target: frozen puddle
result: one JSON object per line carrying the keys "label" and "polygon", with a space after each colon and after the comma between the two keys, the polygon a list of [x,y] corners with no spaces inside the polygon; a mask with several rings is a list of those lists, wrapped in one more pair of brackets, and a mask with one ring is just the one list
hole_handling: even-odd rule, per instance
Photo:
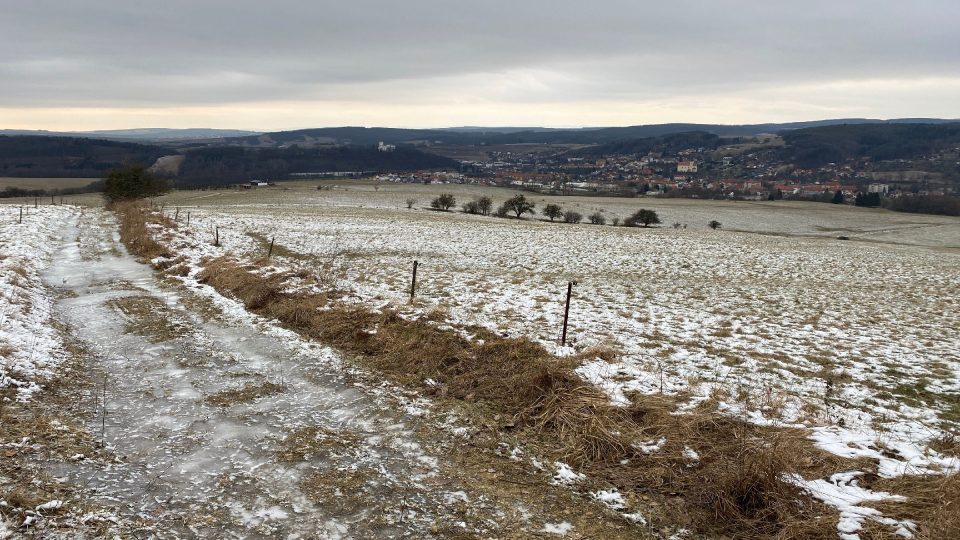
{"label": "frozen puddle", "polygon": [[259,328],[254,323],[205,321],[184,306],[180,294],[159,287],[150,268],[129,257],[110,228],[102,225],[103,213],[87,212],[63,232],[63,245],[44,278],[47,284],[63,292],[55,310],[89,347],[102,374],[93,375],[106,399],[105,417],[99,399],[91,397],[90,410],[98,410],[90,429],[118,459],[107,465],[87,459],[56,473],[94,490],[106,505],[143,524],[144,535],[165,538],[189,536],[256,538],[416,537],[443,516],[443,493],[429,487],[429,480],[437,475],[437,459],[425,453],[403,415],[392,411],[385,400],[355,387],[341,372],[336,354],[273,328]]}

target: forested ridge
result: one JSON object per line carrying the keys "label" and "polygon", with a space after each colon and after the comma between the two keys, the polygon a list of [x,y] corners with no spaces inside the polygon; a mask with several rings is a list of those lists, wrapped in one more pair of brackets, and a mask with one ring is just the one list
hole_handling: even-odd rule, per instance
{"label": "forested ridge", "polygon": [[0,136],[0,177],[18,177],[51,178],[68,177],[100,179],[112,169],[122,165],[135,163],[152,164],[160,157],[172,152],[168,149],[157,146],[85,138],[34,136]]}

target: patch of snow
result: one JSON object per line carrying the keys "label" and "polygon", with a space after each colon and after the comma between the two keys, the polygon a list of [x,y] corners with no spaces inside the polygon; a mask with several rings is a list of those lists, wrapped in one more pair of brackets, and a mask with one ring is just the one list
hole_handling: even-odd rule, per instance
{"label": "patch of snow", "polygon": [[805,480],[796,475],[784,479],[798,486],[826,504],[837,509],[840,514],[837,529],[842,540],[860,540],[858,533],[867,518],[897,529],[908,534],[907,538],[912,538],[915,524],[908,520],[896,520],[886,517],[877,509],[863,506],[859,503],[888,500],[897,501],[905,501],[905,497],[883,492],[875,492],[859,487],[857,478],[864,473],[856,471],[833,474],[829,479]]}
{"label": "patch of snow", "polygon": [[646,454],[650,454],[655,453],[660,451],[666,443],[666,438],[661,437],[660,439],[654,440],[645,441],[634,445],[635,448]]}
{"label": "patch of snow", "polygon": [[[878,460],[878,473],[881,477],[890,478],[906,475],[960,473],[960,457],[946,456],[929,448],[924,448],[918,443],[901,438],[895,439],[885,438],[869,429],[863,428],[855,431],[837,426],[816,427],[810,431],[810,437],[817,447],[834,454],[851,459],[862,458]],[[880,444],[888,451],[881,451]]]}
{"label": "patch of snow", "polygon": [[[51,312],[54,301],[42,280],[41,273],[49,266],[53,253],[60,248],[59,236],[69,221],[79,213],[79,208],[71,206],[42,206],[38,208],[25,208],[23,224],[18,224],[17,219],[4,214],[0,219],[0,350],[4,351],[0,357],[0,387],[15,386],[18,401],[26,401],[41,388],[43,381],[51,377],[66,357],[60,337],[52,322]],[[3,214],[9,209],[19,212],[17,207],[0,205]]]}
{"label": "patch of snow", "polygon": [[561,462],[555,462],[556,471],[553,477],[552,483],[556,485],[569,485],[581,481],[587,477],[583,474],[575,472],[569,465]]}
{"label": "patch of snow", "polygon": [[61,508],[65,503],[61,500],[51,500],[36,507],[36,511],[40,512],[42,511],[53,510]]}
{"label": "patch of snow", "polygon": [[566,521],[558,523],[545,523],[541,531],[541,532],[563,536],[570,532],[574,527],[573,525]]}
{"label": "patch of snow", "polygon": [[6,540],[12,537],[13,533],[8,524],[5,517],[0,513],[0,540]]}
{"label": "patch of snow", "polygon": [[443,499],[445,504],[449,506],[457,503],[458,502],[468,503],[469,499],[467,495],[464,491],[456,491],[452,492],[448,492],[444,493]]}
{"label": "patch of snow", "polygon": [[610,489],[608,490],[601,490],[591,493],[591,496],[596,500],[600,501],[608,507],[615,510],[620,510],[626,508],[626,502],[622,494],[615,489]]}

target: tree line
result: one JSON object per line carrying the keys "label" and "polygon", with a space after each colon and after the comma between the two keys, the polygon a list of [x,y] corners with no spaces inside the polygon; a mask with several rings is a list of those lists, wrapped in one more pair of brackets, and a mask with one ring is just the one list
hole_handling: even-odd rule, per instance
{"label": "tree line", "polygon": [[402,172],[431,169],[457,168],[458,164],[455,160],[409,148],[401,147],[392,152],[380,152],[374,147],[356,147],[346,146],[322,148],[303,148],[294,146],[284,148],[246,148],[234,146],[212,147],[187,151],[177,179],[177,186],[222,185],[258,179],[287,179],[291,173],[334,172],[347,171],[362,172]]}
{"label": "tree line", "polygon": [[92,182],[104,176],[111,169],[131,163],[152,163],[161,157],[175,152],[162,147],[104,140],[67,137],[23,136],[0,136],[0,176],[34,178],[90,177]]}
{"label": "tree line", "polygon": [[874,161],[905,159],[917,159],[943,150],[960,146],[960,123],[941,124],[873,124],[839,125],[802,129],[782,132],[786,145],[778,151],[781,158],[803,168],[818,168],[831,163],[842,163],[848,160],[869,157]]}
{"label": "tree line", "polygon": [[[461,205],[461,211],[468,214],[506,218],[522,219],[525,214],[536,215],[536,204],[522,195],[517,195],[505,201],[494,210],[492,198],[485,196],[478,197],[466,202]],[[658,215],[654,210],[646,209],[639,209],[630,216],[621,221],[619,217],[613,217],[610,221],[611,225],[616,226],[621,225],[629,227],[641,226],[646,227],[662,223]],[[565,209],[556,204],[546,204],[541,211],[545,218],[552,222],[559,220],[565,223],[575,224],[580,223],[584,220],[583,214],[574,210]],[[456,207],[457,203],[456,197],[448,192],[439,195],[430,201],[429,207],[433,210],[447,212]],[[589,223],[596,225],[607,225],[608,219],[600,210],[586,217]],[[416,203],[416,199],[407,199],[407,208],[412,208]]]}

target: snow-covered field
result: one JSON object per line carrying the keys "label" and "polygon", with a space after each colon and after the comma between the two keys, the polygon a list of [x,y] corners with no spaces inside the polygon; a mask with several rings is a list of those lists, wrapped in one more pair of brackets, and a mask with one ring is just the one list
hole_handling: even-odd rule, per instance
{"label": "snow-covered field", "polygon": [[[958,460],[927,448],[928,442],[960,429],[960,233],[960,219],[811,204],[799,205],[678,201],[554,199],[585,214],[599,208],[622,217],[641,207],[655,208],[666,225],[652,229],[550,223],[532,219],[521,221],[435,212],[421,208],[443,187],[357,186],[332,192],[299,187],[286,190],[179,194],[163,200],[171,217],[179,205],[181,225],[188,211],[192,222],[178,251],[201,239],[201,253],[243,253],[253,258],[264,256],[270,239],[276,239],[273,265],[313,270],[335,280],[352,301],[407,310],[441,310],[452,324],[477,324],[507,335],[531,337],[563,355],[606,346],[622,352],[618,362],[588,361],[578,371],[607,392],[613,402],[626,402],[630,391],[677,394],[693,404],[713,395],[728,412],[762,423],[775,422],[808,427],[818,446],[838,454],[877,459],[882,477],[958,469]],[[837,497],[812,484],[803,485],[827,503],[856,498],[855,473],[830,484]],[[571,347],[558,348],[566,286],[576,281],[570,315]],[[420,261],[416,306],[407,306],[412,261]],[[704,225],[712,216],[725,224],[714,232]],[[209,245],[218,227],[221,249]],[[419,199],[414,210],[403,204],[412,195]],[[495,204],[510,194],[493,190]],[[458,186],[461,203],[471,193]]]}
{"label": "snow-covered field", "polygon": [[0,206],[0,388],[11,387],[16,388],[16,399],[26,400],[39,389],[43,380],[51,376],[55,368],[64,358],[60,337],[51,323],[51,310],[53,300],[41,281],[41,271],[49,264],[52,253],[59,248],[59,228],[66,219],[80,211],[77,207],[65,206],[24,207],[23,222],[20,223],[19,206]]}
{"label": "snow-covered field", "polygon": [[[805,426],[818,446],[842,456],[873,458],[882,477],[960,469],[957,459],[929,449],[929,441],[960,430],[960,218],[897,214],[819,204],[804,205],[576,198],[550,200],[585,214],[602,208],[608,216],[625,216],[642,207],[657,209],[665,225],[651,229],[550,223],[528,218],[522,221],[434,212],[422,208],[446,186],[362,186],[322,192],[307,184],[293,184],[290,189],[174,193],[160,200],[170,218],[179,211],[179,229],[165,232],[166,242],[197,265],[202,257],[231,253],[260,259],[275,238],[273,266],[314,271],[320,288],[335,283],[349,302],[410,312],[438,312],[454,325],[480,325],[505,335],[531,337],[560,354],[579,353],[598,346],[620,351],[617,361],[586,361],[578,372],[608,393],[612,402],[625,403],[631,391],[672,394],[693,405],[712,395],[728,413],[757,422]],[[78,207],[29,208],[22,225],[17,225],[17,207],[0,205],[0,386],[15,387],[17,399],[28,399],[66,356],[50,318],[54,300],[39,277],[60,244],[61,226],[82,212]],[[865,520],[881,521],[909,535],[913,524],[883,516],[859,503],[898,496],[872,492],[857,485],[860,471],[839,471],[828,478],[792,480],[841,512],[840,532],[854,539]],[[559,347],[564,295],[570,281],[576,282],[570,314],[569,347]],[[407,304],[413,260],[420,261],[416,303]],[[475,188],[452,187],[461,203],[478,193]],[[496,205],[512,192],[488,190]],[[725,227],[716,231],[706,228],[708,219],[719,219]],[[406,209],[407,198],[417,198],[415,209]],[[218,228],[221,247],[211,245]],[[616,492],[598,498],[616,500]]]}
{"label": "snow-covered field", "polygon": [[[575,350],[608,345],[623,352],[620,363],[596,362],[581,371],[621,402],[628,391],[704,394],[714,389],[730,394],[740,407],[755,408],[770,417],[813,425],[867,426],[920,438],[957,427],[960,416],[960,297],[960,251],[948,247],[960,242],[960,220],[816,205],[785,209],[751,204],[735,209],[742,228],[778,235],[706,229],[702,217],[731,211],[728,203],[695,202],[658,209],[664,222],[695,222],[698,227],[642,229],[486,218],[396,207],[404,193],[367,189],[329,192],[303,191],[272,192],[264,205],[256,194],[205,193],[179,212],[191,212],[191,230],[212,241],[217,226],[222,249],[261,257],[272,237],[278,246],[273,264],[318,270],[334,265],[340,287],[350,290],[359,302],[406,305],[413,260],[419,260],[418,306],[447,310],[451,322],[480,325],[511,335],[525,335],[556,348],[562,321],[566,282],[576,281],[570,315],[570,336]],[[924,239],[931,244],[940,234],[949,240],[929,248],[909,245],[921,225],[935,232]],[[862,239],[850,231],[856,226],[894,239],[884,244],[865,232]],[[815,230],[844,230],[854,241],[835,240],[836,231],[813,236]],[[651,207],[645,200],[616,204]],[[790,229],[802,236],[783,236]]]}

